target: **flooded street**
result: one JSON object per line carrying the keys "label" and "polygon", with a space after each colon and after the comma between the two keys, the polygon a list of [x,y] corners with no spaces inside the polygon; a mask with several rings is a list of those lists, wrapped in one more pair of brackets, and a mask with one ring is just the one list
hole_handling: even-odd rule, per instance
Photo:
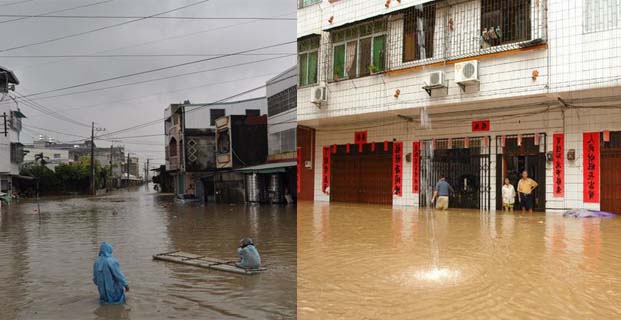
{"label": "flooded street", "polygon": [[414,208],[394,208],[348,204],[299,203],[298,208],[298,319],[586,319],[617,319],[621,311],[621,218],[601,219],[585,219],[565,218],[558,214],[523,216],[519,214],[492,214],[466,210],[452,209],[447,212],[427,213]]}
{"label": "flooded street", "polygon": [[[221,205],[197,206],[173,204],[172,197],[142,190],[130,192],[121,192],[102,197],[90,198],[45,200],[41,202],[41,214],[36,214],[36,203],[24,202],[3,209],[0,220],[0,319],[295,319],[296,304],[296,207],[254,207]],[[152,260],[152,254],[179,250],[229,260],[234,260],[239,239],[244,236],[252,236],[269,270],[259,275],[245,276]],[[100,306],[97,289],[92,282],[92,267],[97,255],[100,243],[105,240],[110,242],[130,285],[127,304],[123,306]]]}

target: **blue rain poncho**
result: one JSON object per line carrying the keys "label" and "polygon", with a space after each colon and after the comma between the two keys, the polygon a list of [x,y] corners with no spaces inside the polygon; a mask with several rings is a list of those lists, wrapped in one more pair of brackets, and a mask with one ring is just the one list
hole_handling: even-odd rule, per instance
{"label": "blue rain poncho", "polygon": [[236,265],[238,267],[248,269],[256,269],[260,268],[261,263],[261,259],[259,253],[254,245],[247,245],[237,250],[240,257],[240,262],[237,262]]}
{"label": "blue rain poncho", "polygon": [[109,304],[121,304],[125,303],[125,287],[128,287],[128,283],[120,268],[120,264],[112,255],[113,248],[109,243],[103,242],[100,247],[99,257],[97,259],[93,267],[93,282],[97,285],[100,296],[100,303]]}

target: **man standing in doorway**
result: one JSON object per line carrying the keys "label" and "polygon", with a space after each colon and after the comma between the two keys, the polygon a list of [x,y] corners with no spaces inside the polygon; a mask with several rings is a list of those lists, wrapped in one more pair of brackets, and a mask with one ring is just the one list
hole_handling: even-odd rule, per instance
{"label": "man standing in doorway", "polygon": [[434,201],[436,205],[436,209],[445,210],[449,209],[449,194],[455,190],[452,187],[446,180],[445,176],[443,174],[441,178],[436,185],[436,189],[434,193],[433,201]]}
{"label": "man standing in doorway", "polygon": [[538,183],[532,179],[528,177],[528,173],[525,169],[522,173],[522,177],[518,184],[518,191],[519,199],[521,206],[523,214],[528,210],[532,215],[534,204],[534,195],[533,190],[538,187]]}

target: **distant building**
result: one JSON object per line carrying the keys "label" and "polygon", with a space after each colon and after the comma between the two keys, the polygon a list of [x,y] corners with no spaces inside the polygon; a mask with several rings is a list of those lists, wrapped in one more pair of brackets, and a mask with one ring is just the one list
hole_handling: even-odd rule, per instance
{"label": "distant building", "polygon": [[283,203],[288,196],[291,202],[297,197],[296,167],[297,163],[296,140],[297,116],[297,66],[293,66],[275,77],[267,81],[266,85],[268,112],[268,158],[266,163],[241,169],[246,175],[246,200],[252,202],[260,202]]}
{"label": "distant building", "polygon": [[26,117],[19,109],[16,104],[9,102],[11,98],[8,93],[14,86],[19,84],[19,80],[12,71],[0,66],[0,101],[4,102],[0,104],[0,192],[5,193],[10,193],[14,191],[14,179],[19,178],[19,172],[21,163],[23,162],[24,154],[23,146],[20,141],[20,135],[22,127],[22,119]]}
{"label": "distant building", "polygon": [[[173,178],[173,185],[174,193],[180,198],[194,198],[204,201],[214,201],[217,193],[221,195],[226,192],[217,189],[215,180],[223,176],[216,177],[217,166],[215,153],[216,143],[216,119],[228,116],[242,116],[256,118],[267,113],[267,105],[265,97],[224,103],[206,104],[193,104],[188,101],[182,104],[171,104],[165,111],[165,120],[164,125],[166,140],[166,170]],[[241,183],[243,191],[243,176],[233,173],[228,179]],[[231,199],[220,198],[224,202],[235,202]],[[232,171],[228,169],[224,171]]]}

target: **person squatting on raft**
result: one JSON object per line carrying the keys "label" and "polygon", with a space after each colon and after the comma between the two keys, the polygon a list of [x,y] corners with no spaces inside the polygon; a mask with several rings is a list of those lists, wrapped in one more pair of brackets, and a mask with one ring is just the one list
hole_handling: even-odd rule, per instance
{"label": "person squatting on raft", "polygon": [[119,262],[112,256],[113,246],[107,242],[103,242],[100,247],[99,256],[93,266],[93,282],[97,285],[100,296],[100,303],[105,304],[121,304],[125,303],[125,292],[129,290],[129,286],[125,277],[120,268]]}
{"label": "person squatting on raft", "polygon": [[259,254],[251,238],[245,238],[240,240],[240,246],[237,250],[241,261],[236,262],[235,266],[246,269],[256,269],[260,268],[261,263],[261,259]]}

